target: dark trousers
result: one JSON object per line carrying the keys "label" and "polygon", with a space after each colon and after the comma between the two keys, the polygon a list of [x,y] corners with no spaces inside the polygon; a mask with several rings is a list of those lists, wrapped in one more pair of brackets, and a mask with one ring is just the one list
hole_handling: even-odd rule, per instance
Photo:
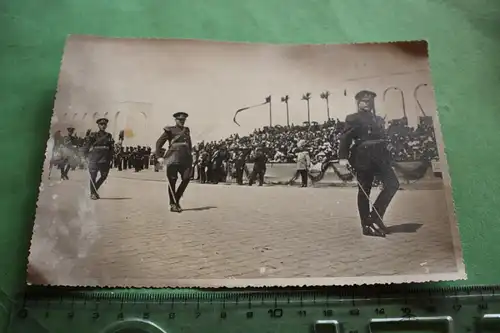
{"label": "dark trousers", "polygon": [[207,178],[207,182],[213,182],[215,173],[214,165],[213,164],[209,164],[207,167],[206,174]]}
{"label": "dark trousers", "polygon": [[242,185],[244,185],[243,184],[244,166],[237,166],[235,169],[235,173],[237,184]]}
{"label": "dark trousers", "polygon": [[196,163],[194,163],[192,169],[191,167],[191,172],[190,176],[193,181],[195,179],[195,172],[197,177],[196,178],[199,179],[199,170],[200,168],[198,164]]}
{"label": "dark trousers", "polygon": [[[107,178],[109,173],[110,168],[110,164],[108,163],[91,163],[93,162],[89,163],[89,172],[91,180],[90,181],[90,188],[91,194],[97,194],[97,192]],[[97,179],[97,178],[100,173],[99,179]]]}
{"label": "dark trousers", "polygon": [[117,171],[122,171],[123,168],[122,167],[123,164],[122,159],[121,157],[117,157],[115,161],[115,167],[119,170]]}
{"label": "dark trousers", "polygon": [[[358,192],[357,201],[359,214],[362,222],[366,221],[370,217],[374,219],[383,219],[387,209],[394,196],[398,190],[400,185],[396,175],[391,165],[391,159],[387,149],[383,146],[373,147],[359,147],[356,153],[353,165],[356,172],[358,183]],[[382,190],[376,199],[370,213],[370,203],[369,199],[375,176],[379,179],[383,186]]]}
{"label": "dark trousers", "polygon": [[143,165],[143,161],[140,159],[134,159],[134,166],[135,172],[138,172],[142,170]]}
{"label": "dark trousers", "polygon": [[61,174],[61,178],[68,178],[68,174],[71,167],[68,161],[66,161],[60,165]]}
{"label": "dark trousers", "polygon": [[217,184],[222,181],[225,181],[225,170],[223,167],[222,163],[216,163],[214,167],[213,173],[213,177],[212,182],[215,184]]}
{"label": "dark trousers", "polygon": [[301,186],[303,187],[307,187],[308,183],[308,179],[309,175],[308,176],[308,171],[304,169],[305,170],[297,170],[296,172],[290,181],[290,182],[292,185],[299,176],[301,177]]}
{"label": "dark trousers", "polygon": [[[169,201],[170,205],[179,205],[179,202],[183,195],[190,181],[191,171],[191,167],[175,164],[171,164],[166,167],[166,171],[167,177],[169,184],[169,190],[168,188],[169,196]],[[180,174],[181,181],[177,189],[176,187],[177,179]]]}
{"label": "dark trousers", "polygon": [[262,186],[264,182],[264,178],[266,170],[267,169],[258,169],[254,168],[251,173],[249,178],[249,186],[252,186],[255,182],[257,179],[259,183],[259,186]]}
{"label": "dark trousers", "polygon": [[308,174],[307,170],[303,169],[305,170],[298,170],[298,172],[300,175],[301,179],[302,187],[307,187],[308,183]]}

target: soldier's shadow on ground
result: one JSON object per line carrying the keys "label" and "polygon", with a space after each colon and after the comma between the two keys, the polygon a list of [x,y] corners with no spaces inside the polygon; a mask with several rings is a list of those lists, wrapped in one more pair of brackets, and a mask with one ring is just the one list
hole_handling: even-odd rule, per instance
{"label": "soldier's shadow on ground", "polygon": [[391,233],[416,233],[423,225],[424,224],[416,223],[406,223],[402,224],[389,226],[387,226],[388,231]]}
{"label": "soldier's shadow on ground", "polygon": [[182,210],[185,211],[204,211],[212,209],[215,209],[219,207],[213,206],[202,206],[204,207],[187,208]]}

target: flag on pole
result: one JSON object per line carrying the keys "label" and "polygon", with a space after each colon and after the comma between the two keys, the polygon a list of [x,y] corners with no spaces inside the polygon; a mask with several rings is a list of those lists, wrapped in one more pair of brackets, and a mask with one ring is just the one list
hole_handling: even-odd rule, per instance
{"label": "flag on pole", "polygon": [[252,108],[261,106],[267,104],[271,103],[271,96],[268,96],[264,99],[266,100],[262,103],[246,107],[238,109],[235,113],[233,118],[233,122],[237,125],[240,126],[240,125],[236,120],[237,115],[241,112]]}

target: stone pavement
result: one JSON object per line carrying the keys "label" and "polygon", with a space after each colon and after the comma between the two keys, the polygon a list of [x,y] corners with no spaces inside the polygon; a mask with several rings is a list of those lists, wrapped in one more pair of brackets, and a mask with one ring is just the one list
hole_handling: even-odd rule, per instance
{"label": "stone pavement", "polygon": [[356,207],[356,190],[351,188],[307,188],[280,186],[254,187],[231,185],[190,184],[182,203],[184,210],[182,214],[170,213],[168,209],[166,181],[130,179],[136,177],[163,177],[163,173],[144,172],[134,176],[131,171],[121,172],[113,171],[101,190],[101,201],[92,201],[88,199],[85,171],[78,170],[70,174],[71,180],[62,182],[45,180],[38,208],[30,262],[50,283],[70,285],[108,285],[123,286],[143,280],[180,279],[330,277],[346,277],[382,275],[440,273],[456,272],[457,268],[443,190],[407,190],[398,192],[387,214],[386,222],[395,232],[384,239],[361,236]]}

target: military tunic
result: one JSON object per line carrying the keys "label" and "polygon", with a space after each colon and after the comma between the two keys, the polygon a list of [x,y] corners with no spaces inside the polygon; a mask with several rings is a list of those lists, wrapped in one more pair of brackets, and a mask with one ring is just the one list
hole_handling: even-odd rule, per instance
{"label": "military tunic", "polygon": [[89,164],[105,164],[109,165],[113,159],[114,149],[114,141],[111,134],[107,132],[103,131],[99,131],[91,134],[88,139],[85,151],[89,159]]}
{"label": "military tunic", "polygon": [[164,156],[156,156],[159,157],[164,157],[166,166],[172,165],[176,165],[184,167],[191,167],[193,162],[192,159],[192,145],[189,127],[170,126],[164,127],[164,132],[157,141],[156,146],[156,154],[159,154],[164,144],[168,141],[169,143],[169,147]]}

